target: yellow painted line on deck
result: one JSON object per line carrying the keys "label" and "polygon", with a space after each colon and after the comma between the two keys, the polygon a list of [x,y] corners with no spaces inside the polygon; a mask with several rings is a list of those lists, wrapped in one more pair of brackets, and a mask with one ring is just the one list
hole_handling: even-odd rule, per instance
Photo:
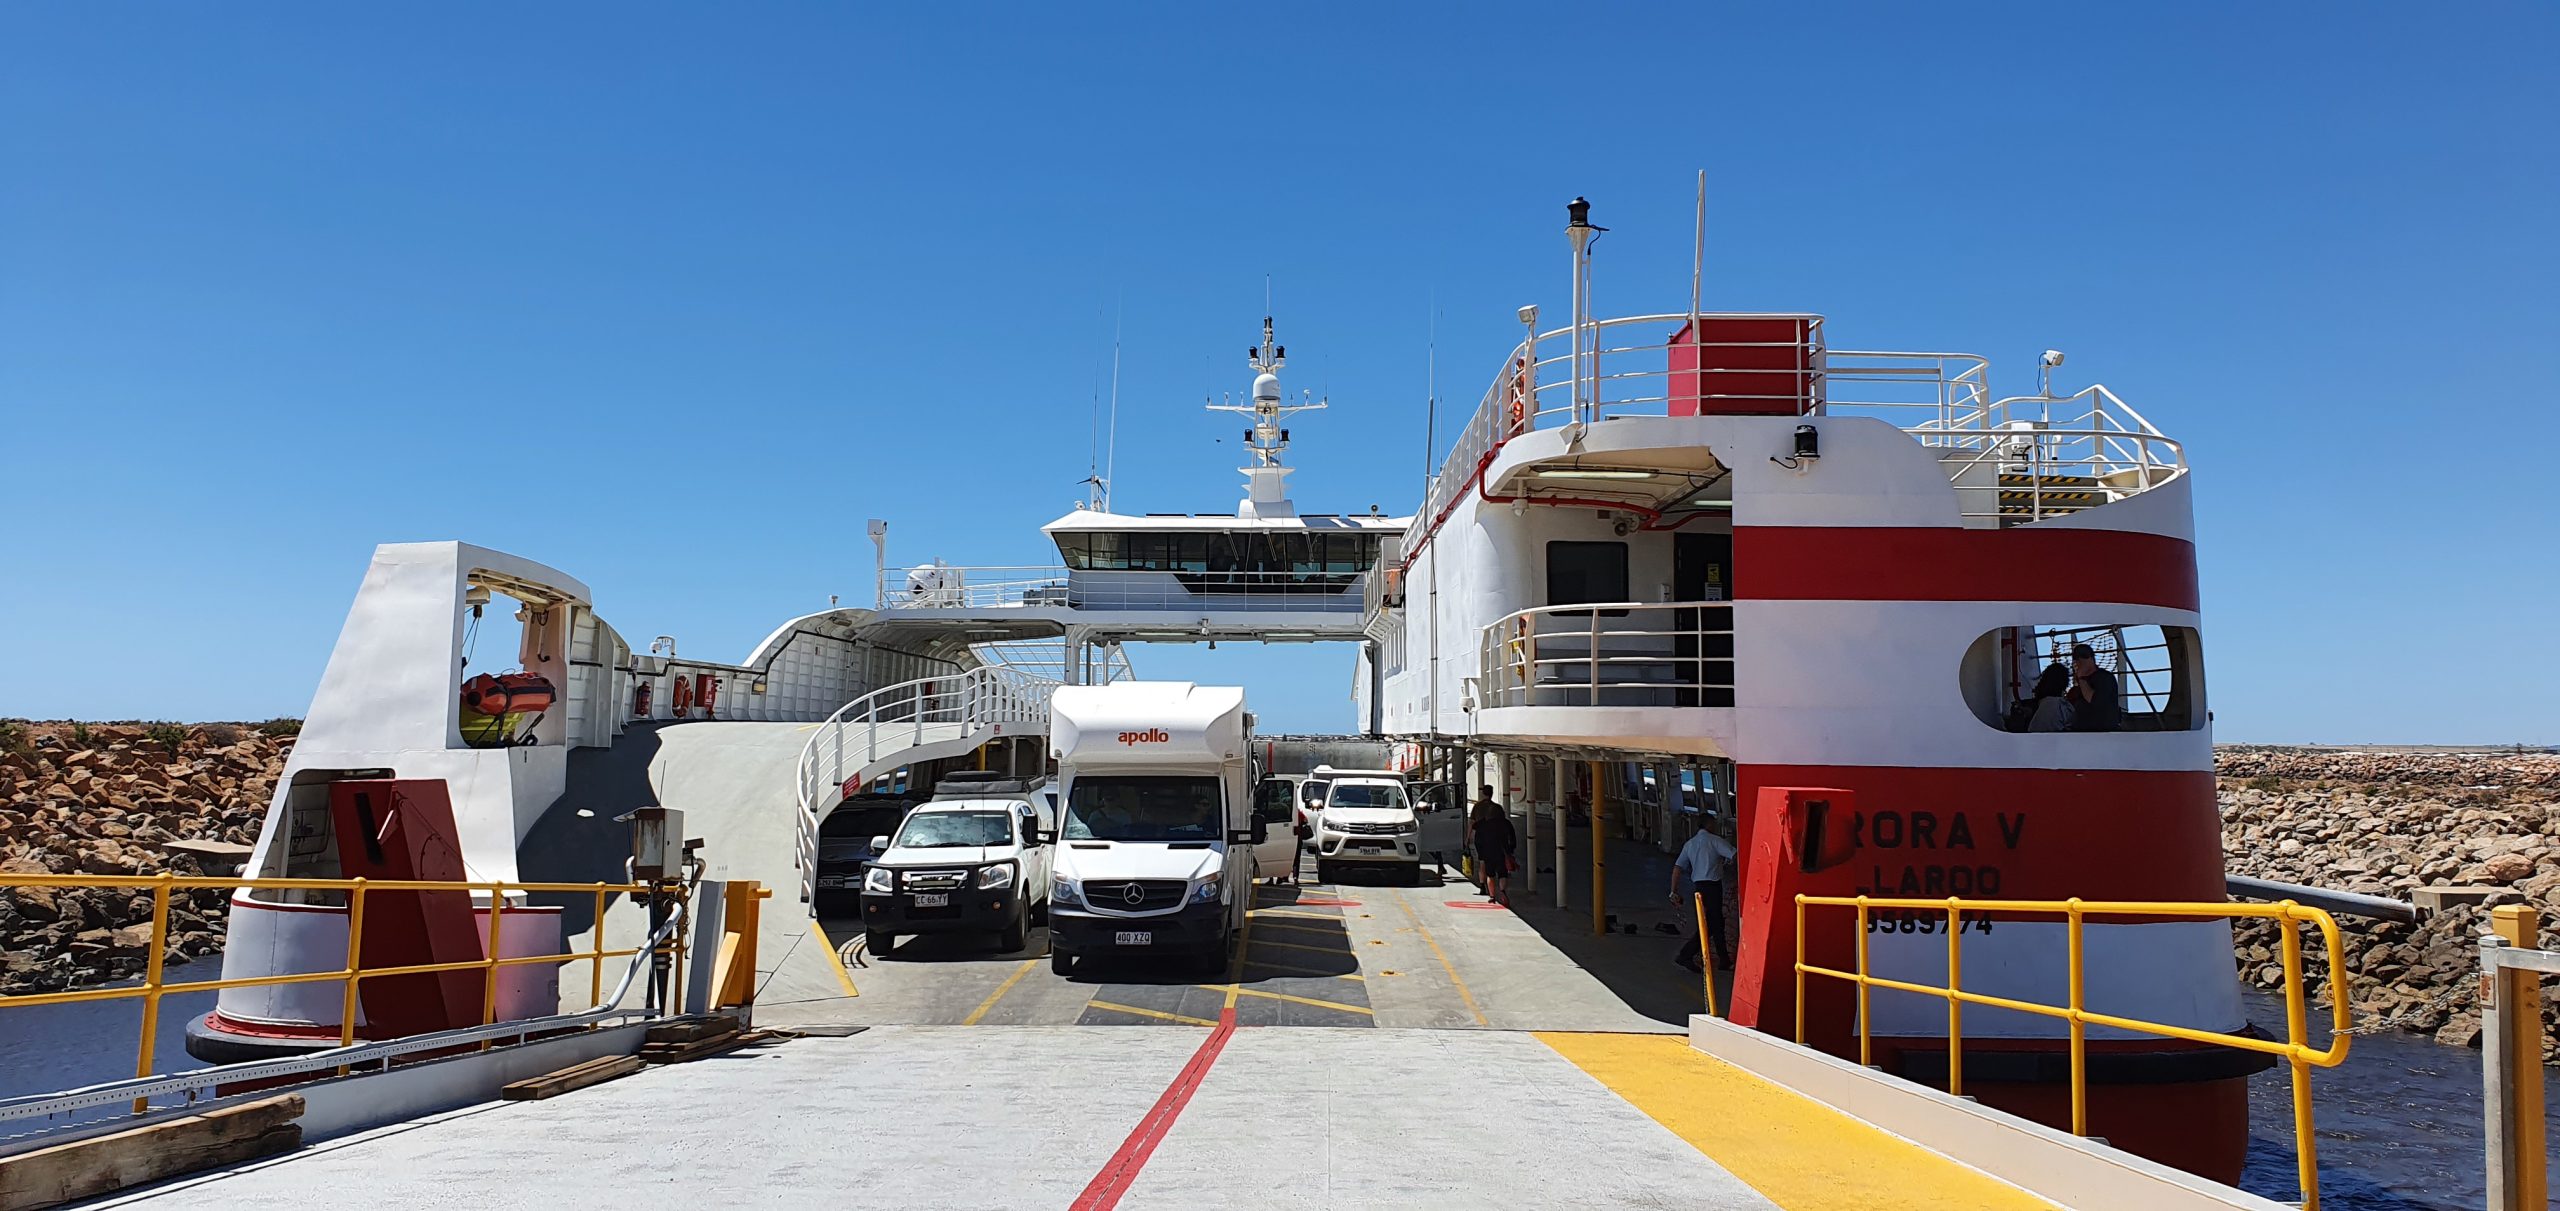
{"label": "yellow painted line on deck", "polygon": [[[1297,934],[1336,939],[1347,939],[1347,930],[1338,927],[1330,930],[1316,927],[1291,924],[1279,922],[1269,922],[1264,925],[1265,929]],[[1336,924],[1341,924],[1337,919]]]}
{"label": "yellow painted line on deck", "polygon": [[2056,1211],[2055,1205],[1694,1049],[1682,1036],[1537,1032],[1535,1037],[1786,1211],[1855,1207],[1867,1211]]}
{"label": "yellow painted line on deck", "polygon": [[1277,962],[1264,959],[1248,959],[1244,965],[1249,968],[1260,968],[1291,973],[1366,982],[1364,976],[1357,973],[1343,973],[1326,971],[1321,969]]}
{"label": "yellow painted line on deck", "polygon": [[1089,1008],[1204,1027],[1217,1027],[1217,1022],[1190,1016],[1095,1000],[1087,1002]]}
{"label": "yellow painted line on deck", "polygon": [[1038,960],[1026,960],[965,1018],[962,1024],[967,1027],[977,1025],[994,1006],[1032,970]]}
{"label": "yellow painted line on deck", "polygon": [[1489,1025],[1488,1020],[1473,997],[1471,991],[1409,903],[1400,896],[1397,901],[1449,976],[1464,1003],[1478,1025]]}
{"label": "yellow painted line on deck", "polygon": [[[1230,989],[1231,995],[1241,995],[1288,1002],[1332,1010],[1374,1016],[1374,1011],[1365,1007],[1249,988],[1234,987]],[[1212,988],[1223,987],[1213,985],[1204,987]]]}
{"label": "yellow painted line on deck", "polygon": [[1253,944],[1257,946],[1314,953],[1340,958],[1354,958],[1353,952],[1345,947],[1324,947],[1257,939]]}
{"label": "yellow painted line on deck", "polygon": [[856,997],[860,995],[845,966],[838,950],[817,920],[812,918],[810,922],[810,932],[825,949],[827,958],[847,997]]}
{"label": "yellow painted line on deck", "polygon": [[1261,908],[1249,911],[1248,917],[1278,917],[1339,923],[1345,920],[1343,917],[1309,912],[1297,912],[1279,908]]}

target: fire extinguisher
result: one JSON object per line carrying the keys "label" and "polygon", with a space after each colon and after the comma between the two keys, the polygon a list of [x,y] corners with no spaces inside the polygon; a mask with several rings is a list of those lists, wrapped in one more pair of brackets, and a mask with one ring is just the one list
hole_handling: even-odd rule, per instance
{"label": "fire extinguisher", "polygon": [[695,675],[695,697],[702,710],[704,718],[712,718],[719,684],[718,680],[713,674],[704,673]]}
{"label": "fire extinguisher", "polygon": [[644,681],[635,686],[632,714],[636,718],[646,718],[650,716],[652,708],[652,683]]}
{"label": "fire extinguisher", "polygon": [[691,699],[691,680],[679,674],[672,679],[671,713],[674,718],[688,718]]}

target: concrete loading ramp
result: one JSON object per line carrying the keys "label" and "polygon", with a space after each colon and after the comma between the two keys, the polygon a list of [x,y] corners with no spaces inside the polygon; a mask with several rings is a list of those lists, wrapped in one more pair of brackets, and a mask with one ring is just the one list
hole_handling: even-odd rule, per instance
{"label": "concrete loading ramp", "polygon": [[[770,1004],[841,999],[845,990],[824,942],[796,901],[796,768],[814,724],[701,721],[630,728],[611,749],[586,749],[572,753],[567,790],[521,843],[520,867],[528,881],[620,881],[628,851],[628,827],[613,820],[639,806],[662,805],[683,811],[686,836],[703,838],[708,878],[757,880],[775,892],[760,917],[758,1003]],[[608,948],[635,946],[644,935],[647,920],[641,907],[615,897],[606,912],[605,933]],[[572,950],[592,944],[592,904],[563,903]],[[563,972],[564,1002],[580,1003],[582,965]]]}

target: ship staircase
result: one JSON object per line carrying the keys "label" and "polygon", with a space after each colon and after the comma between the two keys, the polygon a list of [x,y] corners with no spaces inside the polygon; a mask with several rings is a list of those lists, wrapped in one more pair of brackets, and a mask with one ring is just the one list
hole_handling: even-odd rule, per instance
{"label": "ship staircase", "polygon": [[863,787],[902,768],[965,756],[990,744],[1011,738],[1047,735],[1050,696],[1061,680],[1003,665],[982,665],[960,673],[895,683],[852,700],[816,726],[800,754],[797,767],[797,861],[801,901],[815,905],[819,827],[826,814]]}

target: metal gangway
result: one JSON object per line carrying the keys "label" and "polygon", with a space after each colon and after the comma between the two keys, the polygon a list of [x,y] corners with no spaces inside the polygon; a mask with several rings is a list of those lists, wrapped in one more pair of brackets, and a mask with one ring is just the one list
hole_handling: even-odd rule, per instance
{"label": "metal gangway", "polygon": [[1046,733],[1052,693],[1060,680],[1004,666],[985,665],[959,673],[917,679],[887,686],[851,701],[818,725],[797,760],[797,858],[802,902],[815,903],[819,827],[822,816],[854,790],[900,768],[922,762],[960,756],[1002,737]]}

